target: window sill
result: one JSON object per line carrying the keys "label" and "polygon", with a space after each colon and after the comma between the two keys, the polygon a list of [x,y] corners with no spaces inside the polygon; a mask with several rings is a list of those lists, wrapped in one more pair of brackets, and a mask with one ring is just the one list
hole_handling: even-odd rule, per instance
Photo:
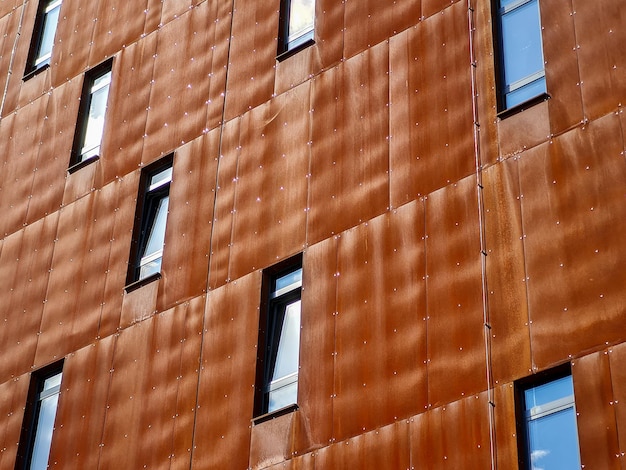
{"label": "window sill", "polygon": [[41,66],[35,68],[24,74],[22,81],[27,81],[42,72],[50,67],[49,63],[44,63],[46,64],[40,65]]}
{"label": "window sill", "polygon": [[140,288],[157,280],[161,279],[161,273],[157,272],[147,277],[133,282],[125,286],[125,293],[129,293]]}
{"label": "window sill", "polygon": [[292,404],[277,410],[256,417],[252,419],[253,426],[255,426],[260,424],[274,419],[294,412],[298,410],[299,406],[296,404]]}
{"label": "window sill", "polygon": [[302,50],[307,48],[315,44],[314,39],[308,39],[308,40],[281,53],[277,55],[276,60],[280,62],[296,54]]}
{"label": "window sill", "polygon": [[519,113],[540,103],[548,100],[552,97],[549,94],[545,92],[528,100],[518,104],[510,108],[505,109],[497,113],[497,118],[501,119],[505,119],[510,116]]}
{"label": "window sill", "polygon": [[98,161],[100,156],[96,155],[94,156],[89,158],[73,164],[67,169],[70,174],[75,172],[81,169],[82,168],[87,166],[93,162]]}

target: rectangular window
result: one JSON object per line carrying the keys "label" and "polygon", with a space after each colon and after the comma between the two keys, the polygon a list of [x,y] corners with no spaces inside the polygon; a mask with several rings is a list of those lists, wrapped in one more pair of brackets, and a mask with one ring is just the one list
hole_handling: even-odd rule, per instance
{"label": "rectangular window", "polygon": [[75,167],[99,157],[105,122],[105,115],[111,81],[111,60],[89,71],[86,75],[84,83],[72,157],[71,167]]}
{"label": "rectangular window", "polygon": [[48,466],[48,460],[50,451],[59,396],[61,388],[62,370],[62,364],[56,364],[41,371],[34,372],[31,377],[31,381],[18,451],[16,470],[45,470]]}
{"label": "rectangular window", "polygon": [[531,382],[517,386],[518,406],[518,423],[520,439],[520,446],[519,455],[525,469],[529,470],[539,468],[580,468],[580,463],[575,404],[572,378],[569,367],[549,375],[533,378]]}
{"label": "rectangular window", "polygon": [[297,403],[300,338],[302,272],[302,256],[298,256],[264,272],[262,309],[259,340],[259,361],[257,371],[258,378],[256,416],[271,413]]}
{"label": "rectangular window", "polygon": [[49,64],[53,47],[55,34],[57,27],[62,0],[42,0],[39,5],[39,8],[35,22],[35,27],[30,49],[26,75],[38,70]]}
{"label": "rectangular window", "polygon": [[142,173],[133,241],[131,252],[131,260],[128,278],[128,284],[143,280],[160,273],[163,253],[165,232],[169,201],[169,192],[172,175],[173,154],[164,159],[144,169]]}
{"label": "rectangular window", "polygon": [[315,0],[281,0],[280,17],[279,46],[278,52],[279,58],[285,57],[290,53],[296,51],[313,43],[314,33],[315,7]]}
{"label": "rectangular window", "polygon": [[500,63],[500,110],[509,109],[536,97],[546,93],[546,88],[540,14],[539,0],[498,0],[498,19],[497,24],[499,29],[501,62]]}

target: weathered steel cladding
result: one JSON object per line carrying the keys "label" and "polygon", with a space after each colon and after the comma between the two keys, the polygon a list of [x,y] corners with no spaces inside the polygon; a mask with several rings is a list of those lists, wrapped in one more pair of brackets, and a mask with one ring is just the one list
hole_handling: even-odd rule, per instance
{"label": "weathered steel cladding", "polygon": [[[497,117],[491,3],[465,0],[317,1],[315,45],[281,62],[275,60],[280,1],[206,0],[64,1],[50,68],[22,81],[38,2],[0,0],[0,90],[6,90],[1,102],[0,259],[0,469],[13,469],[31,369],[65,357],[64,377],[50,462],[52,468],[282,469],[405,468],[516,468],[517,448],[513,381],[564,362],[572,362],[582,461],[587,468],[621,468],[626,450],[625,301],[624,297],[626,149],[625,3],[616,0],[540,2],[549,100],[503,120]],[[252,424],[262,269],[302,250],[304,271],[298,411],[271,421]],[[161,278],[132,292],[124,292],[141,167],[173,151],[174,168]],[[77,171],[67,173],[84,71],[112,56],[113,77],[101,158]]]}

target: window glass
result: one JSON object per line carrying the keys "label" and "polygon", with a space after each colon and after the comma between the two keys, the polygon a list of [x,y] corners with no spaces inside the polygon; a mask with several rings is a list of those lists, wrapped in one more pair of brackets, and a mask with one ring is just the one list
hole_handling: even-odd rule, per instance
{"label": "window glass", "polygon": [[54,38],[58,22],[61,2],[60,0],[55,0],[50,2],[44,11],[42,31],[39,45],[39,49],[35,59],[35,66],[37,67],[49,62],[54,41]]}
{"label": "window glass", "polygon": [[281,388],[269,392],[269,403],[267,412],[271,412],[285,407],[292,404],[296,403],[297,397],[297,393],[298,385],[297,381],[295,381]]}
{"label": "window glass", "polygon": [[141,257],[146,257],[150,255],[161,251],[163,247],[165,233],[167,214],[169,203],[169,196],[165,196],[156,202],[156,211],[150,227],[144,252]]}
{"label": "window glass", "polygon": [[298,282],[302,280],[302,268],[297,270],[289,273],[276,279],[275,285],[275,290],[278,291],[282,289]]}
{"label": "window glass", "polygon": [[172,173],[172,168],[171,166],[161,171],[150,177],[149,190],[151,190],[164,184],[171,181]]}
{"label": "window glass", "polygon": [[[86,125],[84,141],[81,153],[81,160],[83,160],[98,155],[103,134],[105,119],[105,114],[108,97],[111,72],[108,72],[104,77],[100,77],[94,82],[93,91],[91,97]],[[102,85],[103,79],[108,80]]]}
{"label": "window glass", "polygon": [[291,0],[290,4],[289,21],[287,42],[292,43],[302,36],[313,31],[314,26],[315,8],[315,4],[314,0]]}
{"label": "window glass", "polygon": [[300,317],[301,301],[299,300],[286,306],[281,330],[278,350],[272,378],[273,381],[294,373],[298,372],[300,336]]}
{"label": "window glass", "polygon": [[58,393],[42,400],[40,406],[36,433],[31,461],[30,470],[46,469],[47,467],[51,444],[55,418],[58,401]]}

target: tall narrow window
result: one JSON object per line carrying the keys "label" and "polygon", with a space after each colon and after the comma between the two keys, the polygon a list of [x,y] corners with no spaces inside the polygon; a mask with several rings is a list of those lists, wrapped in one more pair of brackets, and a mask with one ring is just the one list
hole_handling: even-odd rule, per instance
{"label": "tall narrow window", "polygon": [[546,87],[539,4],[539,0],[499,0],[498,21],[500,36],[500,46],[501,62],[500,67],[501,83],[500,110],[511,108],[545,93]]}
{"label": "tall narrow window", "polygon": [[264,272],[264,297],[260,328],[259,349],[260,353],[258,370],[257,405],[256,415],[271,413],[297,403],[300,338],[302,272],[302,262],[300,254],[298,257]]}
{"label": "tall narrow window", "polygon": [[279,48],[278,53],[280,58],[286,53],[293,52],[312,43],[314,36],[315,8],[315,0],[282,0],[281,5],[279,40]]}
{"label": "tall narrow window", "polygon": [[55,34],[57,27],[62,0],[41,0],[35,23],[34,33],[32,38],[28,63],[26,73],[26,75],[44,67],[49,64],[53,47]]}
{"label": "tall narrow window", "polygon": [[99,156],[105,121],[105,116],[111,79],[111,62],[109,61],[92,70],[86,75],[83,90],[72,159],[71,166],[79,165],[84,162],[89,161]]}
{"label": "tall narrow window", "polygon": [[524,428],[519,430],[521,435],[520,448],[520,459],[523,463],[522,467],[528,470],[542,468],[557,468],[580,469],[580,462],[574,394],[572,377],[568,369],[559,372],[540,381],[518,387],[518,397],[520,401],[519,413],[524,415],[519,417],[518,422]]}
{"label": "tall narrow window", "polygon": [[148,278],[160,272],[163,253],[164,241],[169,202],[169,192],[172,175],[172,168],[173,156],[171,155],[162,160],[144,169],[141,180],[133,242],[133,246],[131,250],[131,260],[128,278],[128,284]]}
{"label": "tall narrow window", "polygon": [[21,470],[45,470],[48,466],[48,461],[51,445],[58,400],[61,388],[62,370],[62,365],[55,365],[32,374],[28,400],[25,412],[21,437],[19,445],[16,469]]}

